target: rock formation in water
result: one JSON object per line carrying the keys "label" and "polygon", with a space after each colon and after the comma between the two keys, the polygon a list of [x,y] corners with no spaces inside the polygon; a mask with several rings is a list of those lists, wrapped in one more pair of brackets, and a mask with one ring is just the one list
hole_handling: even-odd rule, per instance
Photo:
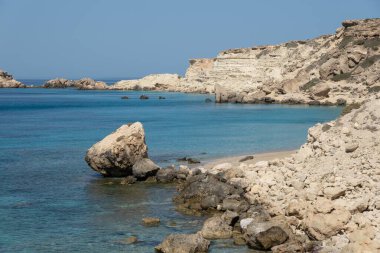
{"label": "rock formation in water", "polygon": [[70,80],[62,78],[56,78],[58,79],[53,79],[46,82],[42,87],[45,88],[76,88],[82,90],[103,90],[108,89],[108,87],[106,83],[100,81],[96,81],[90,78],[85,78],[78,80]]}
{"label": "rock formation in water", "polygon": [[0,88],[24,88],[27,86],[20,82],[15,80],[12,75],[11,75],[4,71],[0,69]]}
{"label": "rock formation in water", "polygon": [[148,149],[145,142],[145,133],[142,124],[138,122],[132,124],[124,125],[109,135],[99,142],[93,145],[87,152],[85,159],[89,166],[94,170],[105,176],[122,177],[132,176],[138,180],[142,180],[155,175],[160,168],[148,159]]}
{"label": "rock formation in water", "polygon": [[380,252],[380,129],[380,95],[378,94],[368,99],[361,107],[350,112],[334,121],[317,125],[309,129],[307,144],[303,145],[297,153],[287,158],[248,164],[242,161],[237,167],[226,164],[215,165],[211,170],[198,169],[206,173],[189,176],[175,199],[180,208],[202,211],[213,210],[225,211],[222,216],[216,216],[206,221],[200,233],[206,238],[212,239],[233,237],[236,243],[245,243],[252,248],[277,252],[311,252],[317,250],[321,252]]}

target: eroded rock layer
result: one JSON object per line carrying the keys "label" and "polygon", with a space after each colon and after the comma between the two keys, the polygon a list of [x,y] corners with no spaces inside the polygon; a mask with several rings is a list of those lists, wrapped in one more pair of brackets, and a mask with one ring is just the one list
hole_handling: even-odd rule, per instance
{"label": "eroded rock layer", "polygon": [[182,82],[182,86],[202,87],[206,91],[215,90],[217,102],[262,103],[283,103],[340,104],[351,103],[363,100],[367,95],[380,90],[380,19],[367,19],[346,21],[342,23],[343,27],[339,28],[335,35],[328,35],[305,41],[293,41],[278,45],[228,50],[219,53],[215,59],[195,59],[190,61],[190,66]]}

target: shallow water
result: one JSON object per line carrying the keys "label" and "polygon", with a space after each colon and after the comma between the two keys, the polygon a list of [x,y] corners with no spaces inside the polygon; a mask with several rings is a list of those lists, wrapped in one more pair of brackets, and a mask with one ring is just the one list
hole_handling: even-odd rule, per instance
{"label": "shallow water", "polygon": [[[171,200],[175,190],[172,186],[141,184],[130,186],[120,185],[118,179],[103,179],[89,169],[83,159],[86,149],[123,124],[139,120],[144,124],[150,157],[161,165],[168,164],[183,156],[197,157],[202,160],[222,156],[297,148],[306,140],[307,128],[318,122],[328,121],[337,117],[341,109],[337,107],[317,107],[274,105],[243,105],[204,103],[206,95],[192,95],[186,94],[113,91],[93,91],[29,89],[0,89],[0,218],[0,252],[153,252],[152,248],[170,233],[198,231],[204,218],[188,216],[175,212]],[[161,217],[162,222],[159,227],[145,228],[140,223],[145,216]],[[213,244],[213,252],[248,252],[245,248],[225,248],[223,240]],[[136,235],[140,242],[131,246],[119,242],[131,235]],[[150,100],[138,100],[142,93],[150,95]],[[127,101],[119,98],[125,95],[130,96]],[[158,96],[165,96],[166,100],[158,100]]]}

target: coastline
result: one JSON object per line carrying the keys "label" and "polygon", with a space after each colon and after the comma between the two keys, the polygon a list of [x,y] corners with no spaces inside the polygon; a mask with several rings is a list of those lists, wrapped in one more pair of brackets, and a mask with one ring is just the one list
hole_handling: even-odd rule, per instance
{"label": "coastline", "polygon": [[[248,165],[254,164],[261,161],[270,161],[276,159],[283,159],[292,155],[296,153],[298,149],[291,149],[293,150],[288,150],[274,151],[255,153],[242,155],[228,156],[217,158],[211,158],[204,161],[199,165],[193,167],[198,167],[200,166],[207,170],[211,169],[215,166],[224,163],[229,163],[233,166],[237,166],[241,163],[243,162]],[[249,159],[245,161],[240,161],[243,159],[249,156],[253,156],[253,159]]]}

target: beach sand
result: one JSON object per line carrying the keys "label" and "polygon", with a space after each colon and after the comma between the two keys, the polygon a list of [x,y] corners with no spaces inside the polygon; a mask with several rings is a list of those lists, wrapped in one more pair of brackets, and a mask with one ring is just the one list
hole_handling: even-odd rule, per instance
{"label": "beach sand", "polygon": [[207,161],[202,162],[202,167],[206,169],[210,169],[216,165],[224,163],[230,163],[233,165],[237,165],[242,162],[240,162],[240,160],[247,157],[248,156],[253,156],[253,159],[251,159],[244,161],[244,163],[249,164],[254,164],[260,161],[269,161],[275,159],[281,159],[289,156],[295,153],[298,150],[285,150],[287,151],[269,152],[265,153],[249,154],[237,156],[226,157],[215,159],[205,160]]}

